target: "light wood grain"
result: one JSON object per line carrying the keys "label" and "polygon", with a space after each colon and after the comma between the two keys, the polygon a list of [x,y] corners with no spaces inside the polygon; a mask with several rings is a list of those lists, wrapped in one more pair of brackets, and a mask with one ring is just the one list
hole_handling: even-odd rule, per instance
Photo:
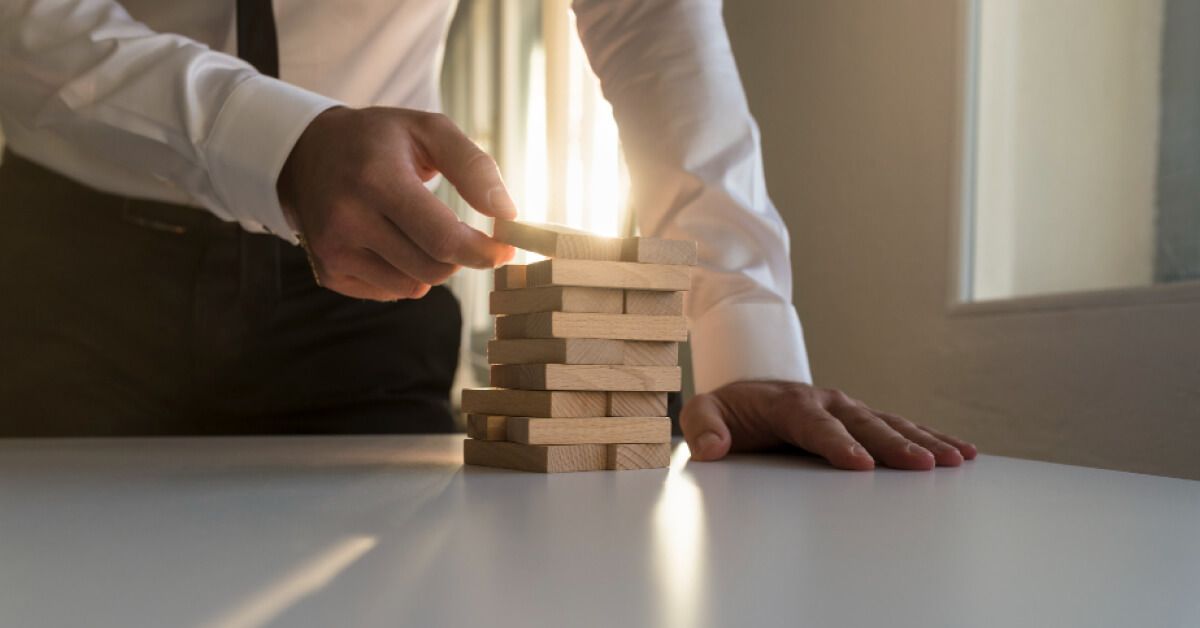
{"label": "light wood grain", "polygon": [[607,446],[606,468],[610,470],[624,470],[666,468],[670,463],[670,442],[651,444],[613,444]]}
{"label": "light wood grain", "polygon": [[497,220],[494,226],[494,238],[522,249],[539,253],[551,258],[680,265],[695,265],[697,260],[697,242],[645,237],[613,238],[598,235],[556,224]]}
{"label": "light wood grain", "polygon": [[510,264],[495,269],[493,273],[494,277],[494,286],[495,290],[505,290],[526,288],[526,265]]}
{"label": "light wood grain", "polygon": [[648,316],[616,314],[540,312],[525,314],[517,314],[498,317],[495,324],[497,339],[532,338],[590,338],[681,342],[687,339],[686,318],[670,316]]}
{"label": "light wood grain", "polygon": [[678,342],[624,341],[623,350],[623,364],[628,365],[657,366],[673,366],[678,364]]}
{"label": "light wood grain", "polygon": [[543,287],[492,291],[489,296],[490,314],[517,314],[548,311],[606,313],[621,314],[624,309],[624,292],[618,289],[592,288],[562,286]]}
{"label": "light wood grain", "polygon": [[560,225],[519,221],[496,220],[494,225],[493,238],[519,248],[535,252],[552,258],[620,261],[622,259],[623,241],[619,238],[603,237]]}
{"label": "light wood grain", "polygon": [[526,285],[531,287],[554,285],[668,291],[688,290],[690,286],[690,267],[682,265],[665,265],[624,262],[562,259],[549,259],[528,265],[526,272]]}
{"label": "light wood grain", "polygon": [[697,264],[697,245],[695,241],[672,240],[643,237],[634,237],[624,239],[621,257],[622,261],[653,264],[692,265]]}
{"label": "light wood grain", "polygon": [[632,290],[625,290],[624,295],[624,314],[666,316],[683,316],[683,298],[684,292],[679,291],[675,292]]}
{"label": "light wood grain", "polygon": [[606,416],[661,416],[667,414],[667,394],[654,392],[608,392]]}
{"label": "light wood grain", "polygon": [[[564,339],[521,339],[491,340],[488,344],[488,360],[490,364],[627,364],[627,343],[617,340],[578,338]],[[636,364],[659,365],[671,365],[648,361],[653,359],[666,360],[664,349],[635,349],[634,357],[645,361]],[[648,345],[674,345],[674,343],[637,343]]]}
{"label": "light wood grain", "polygon": [[608,462],[607,446],[602,444],[564,445],[534,445],[507,442],[466,439],[463,446],[465,464],[547,473],[605,470]]}
{"label": "light wood grain", "polygon": [[555,364],[509,364],[491,366],[491,384],[498,387],[531,390],[598,391],[678,391],[681,386],[681,368],[676,366],[577,365]]}
{"label": "light wood grain", "polygon": [[506,423],[508,417],[501,415],[491,415],[469,414],[467,418],[467,435],[471,438],[483,440],[505,440],[507,432]]}
{"label": "light wood grain", "polygon": [[[567,391],[545,391],[513,390],[501,388],[478,388],[474,389],[464,389],[462,397],[462,411],[471,414],[480,414],[514,416],[557,417],[589,417],[606,415],[608,403],[607,395],[601,392]],[[666,414],[664,412],[636,415],[639,416],[653,416]]]}
{"label": "light wood grain", "polygon": [[535,444],[640,443],[668,443],[671,437],[670,419],[666,417],[609,417],[587,418],[545,418],[511,417],[507,419],[507,440],[520,443]]}

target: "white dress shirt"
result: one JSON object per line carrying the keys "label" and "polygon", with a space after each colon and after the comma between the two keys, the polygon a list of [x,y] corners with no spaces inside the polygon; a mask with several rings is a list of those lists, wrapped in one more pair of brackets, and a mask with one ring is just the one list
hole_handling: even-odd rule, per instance
{"label": "white dress shirt", "polygon": [[[198,206],[253,231],[268,231],[295,242],[276,195],[275,181],[296,139],[317,113],[340,104],[438,110],[441,57],[455,0],[275,0],[282,81],[264,76],[236,57],[235,0],[0,0],[0,122],[12,151],[91,186],[111,193]],[[800,324],[792,303],[787,229],[767,195],[757,126],[750,114],[724,28],[719,0],[576,0],[574,7],[582,42],[615,113],[631,173],[633,197],[643,235],[698,240],[700,259],[688,300],[696,391],[705,392],[735,380],[765,378],[811,381]]]}

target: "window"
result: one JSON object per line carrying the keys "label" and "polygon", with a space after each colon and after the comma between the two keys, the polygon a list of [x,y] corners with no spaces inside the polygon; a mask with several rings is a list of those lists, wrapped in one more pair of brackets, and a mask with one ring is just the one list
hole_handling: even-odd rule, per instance
{"label": "window", "polygon": [[[629,184],[612,112],[589,65],[580,42],[568,0],[546,0],[542,2],[505,2],[497,0],[462,0],[449,34],[443,77],[443,98],[446,112],[498,162],[523,219],[554,222],[608,235],[631,234],[632,222],[626,206]],[[479,385],[487,380],[486,342],[493,332],[486,299],[491,287],[491,273],[466,271],[455,276],[450,284],[462,304],[465,330],[459,385]],[[440,193],[464,220],[486,231],[488,221],[468,208],[445,184]],[[520,251],[515,263],[535,261],[539,256]]]}
{"label": "window", "polygon": [[975,46],[969,157],[973,179],[967,187],[968,239],[964,293],[968,300],[978,301],[1057,293],[1116,289],[1200,278],[1200,3],[1189,0],[974,0]]}

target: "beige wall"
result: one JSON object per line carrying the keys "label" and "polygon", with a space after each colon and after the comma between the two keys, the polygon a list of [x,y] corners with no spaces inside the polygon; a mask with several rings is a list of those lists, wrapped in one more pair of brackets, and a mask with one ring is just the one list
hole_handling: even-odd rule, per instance
{"label": "beige wall", "polygon": [[980,2],[976,163],[974,299],[985,299],[1153,284],[1155,209],[1163,0],[1003,0]]}
{"label": "beige wall", "polygon": [[728,0],[725,11],[734,50],[754,112],[762,128],[769,189],[793,235],[796,304],[803,320],[818,384],[841,387],[868,402],[975,439],[986,452],[1200,479],[1200,363],[1191,347],[1200,346],[1200,302],[1193,288],[1157,292],[1136,304],[1048,307],[1001,312],[955,311],[950,306],[958,203],[960,67],[965,0]]}
{"label": "beige wall", "polygon": [[883,405],[909,405],[891,395],[889,383],[926,357],[897,342],[897,335],[934,333],[920,328],[946,305],[947,281],[944,257],[956,154],[956,53],[959,34],[959,3],[948,0],[817,0],[734,2],[724,5],[727,25],[752,108],[762,130],[769,190],[792,233],[796,302],[806,331],[816,378],[822,384],[852,389]]}

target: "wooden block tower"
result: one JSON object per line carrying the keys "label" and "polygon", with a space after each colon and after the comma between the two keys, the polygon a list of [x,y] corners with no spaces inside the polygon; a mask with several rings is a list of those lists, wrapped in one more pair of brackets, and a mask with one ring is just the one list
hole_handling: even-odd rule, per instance
{"label": "wooden block tower", "polygon": [[690,267],[696,263],[696,243],[649,238],[607,238],[558,226],[497,220],[494,234],[498,240],[551,258],[528,266],[510,265],[495,270],[495,288],[490,297],[490,313],[497,316],[495,334],[488,347],[491,388],[463,390],[462,407],[467,414],[468,438],[464,443],[464,461],[471,464],[544,472],[663,468],[669,464],[670,422],[667,413],[667,392],[680,390],[682,373],[678,365],[678,344],[688,337],[682,297],[690,285]]}

